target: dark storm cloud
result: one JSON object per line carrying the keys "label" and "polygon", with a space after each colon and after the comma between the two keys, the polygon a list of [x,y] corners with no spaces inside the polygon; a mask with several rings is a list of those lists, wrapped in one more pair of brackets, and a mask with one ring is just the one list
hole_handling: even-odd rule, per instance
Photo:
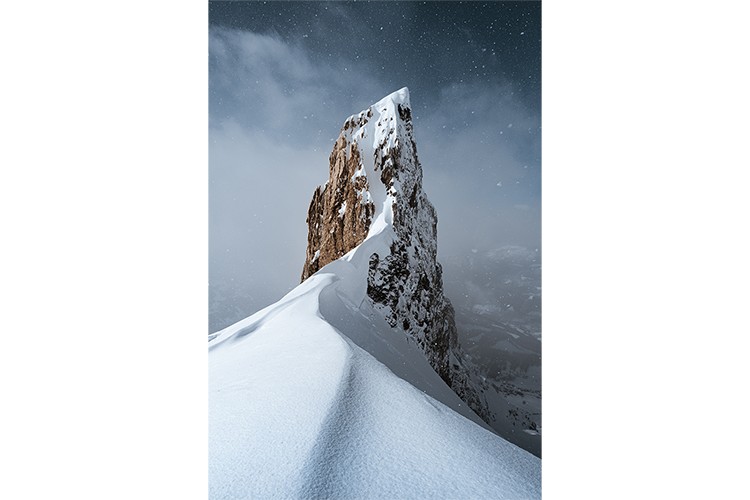
{"label": "dark storm cloud", "polygon": [[[451,20],[444,7],[407,3],[395,8],[391,2],[387,14],[363,22],[362,12],[345,3],[268,3],[238,2],[259,8],[235,7],[236,27],[214,12],[209,36],[210,100],[210,282],[212,294],[220,288],[238,294],[244,316],[276,300],[298,283],[306,244],[305,216],[313,189],[327,179],[329,152],[345,118],[404,85],[410,88],[418,148],[424,171],[424,187],[439,214],[439,251],[442,258],[509,245],[539,247],[540,232],[540,130],[538,91],[538,68],[495,64],[494,59],[510,60],[515,41],[491,36],[466,21],[466,14]],[[516,13],[506,31],[516,31],[515,39],[525,37],[524,17]],[[232,9],[223,3],[220,10],[226,14]],[[493,22],[490,15],[481,26]],[[536,75],[529,79],[519,73]]]}

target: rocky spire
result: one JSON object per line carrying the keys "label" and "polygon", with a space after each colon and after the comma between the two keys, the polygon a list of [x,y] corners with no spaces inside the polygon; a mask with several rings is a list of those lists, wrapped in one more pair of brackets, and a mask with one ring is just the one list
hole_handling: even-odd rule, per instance
{"label": "rocky spire", "polygon": [[392,327],[402,329],[417,342],[432,366],[445,382],[484,419],[489,420],[488,411],[470,382],[457,339],[453,308],[443,293],[442,270],[437,260],[437,214],[422,189],[422,172],[413,135],[413,127],[408,88],[402,88],[345,121],[329,159],[329,179],[325,185],[315,190],[308,212],[308,243],[302,275],[303,281],[328,263],[344,255],[370,237],[388,238],[387,251],[370,255],[366,294]]}

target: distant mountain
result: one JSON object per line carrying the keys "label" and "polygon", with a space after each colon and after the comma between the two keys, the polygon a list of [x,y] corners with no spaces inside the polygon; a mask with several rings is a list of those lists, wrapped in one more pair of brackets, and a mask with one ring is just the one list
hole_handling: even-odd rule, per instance
{"label": "distant mountain", "polygon": [[490,424],[501,436],[541,457],[541,260],[538,250],[515,246],[507,246],[484,252],[473,252],[462,258],[445,260],[445,288],[455,307],[459,342],[478,372],[482,394],[493,417]]}
{"label": "distant mountain", "polygon": [[450,259],[443,264],[451,271],[445,274],[451,277],[445,284],[447,292],[455,306],[473,314],[486,317],[520,329],[537,338],[541,338],[541,259],[538,249],[530,249],[518,246],[505,246],[486,252],[476,252],[463,257]]}
{"label": "distant mountain", "polygon": [[226,282],[219,282],[209,284],[209,318],[208,329],[209,333],[215,332],[224,328],[246,317],[261,307],[252,308],[255,304],[254,298],[249,291],[242,288]]}

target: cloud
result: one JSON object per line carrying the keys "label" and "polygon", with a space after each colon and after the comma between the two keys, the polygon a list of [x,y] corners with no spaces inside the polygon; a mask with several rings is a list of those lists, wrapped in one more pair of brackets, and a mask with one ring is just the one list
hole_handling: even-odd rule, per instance
{"label": "cloud", "polygon": [[344,107],[353,108],[367,104],[357,103],[353,89],[364,95],[380,93],[370,79],[363,77],[367,72],[361,63],[335,64],[314,62],[304,48],[283,41],[277,36],[220,28],[211,28],[209,38],[210,88],[211,124],[231,118],[247,129],[260,131],[274,139],[300,145],[323,144],[337,135],[341,124],[348,115],[343,116],[333,111]]}
{"label": "cloud", "polygon": [[[465,254],[471,247],[487,250],[505,245],[539,246],[540,235],[539,210],[540,180],[539,174],[540,126],[538,118],[515,98],[509,85],[458,84],[442,89],[439,99],[424,115],[415,126],[421,161],[425,170],[425,189],[438,210],[439,218],[439,248],[441,255],[450,257]],[[521,213],[515,205],[525,205],[530,209]]]}

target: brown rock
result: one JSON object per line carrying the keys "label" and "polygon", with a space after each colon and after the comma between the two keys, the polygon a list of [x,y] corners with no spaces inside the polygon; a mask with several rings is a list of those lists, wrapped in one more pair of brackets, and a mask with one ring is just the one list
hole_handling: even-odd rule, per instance
{"label": "brown rock", "polygon": [[[373,202],[363,199],[369,188],[366,175],[353,176],[361,167],[361,159],[356,143],[349,143],[342,134],[337,141],[329,158],[329,179],[325,186],[316,188],[309,207],[306,221],[308,225],[308,240],[305,263],[302,270],[301,282],[328,263],[342,256],[362,242],[367,235],[374,212]],[[345,130],[349,128],[347,120]]]}

